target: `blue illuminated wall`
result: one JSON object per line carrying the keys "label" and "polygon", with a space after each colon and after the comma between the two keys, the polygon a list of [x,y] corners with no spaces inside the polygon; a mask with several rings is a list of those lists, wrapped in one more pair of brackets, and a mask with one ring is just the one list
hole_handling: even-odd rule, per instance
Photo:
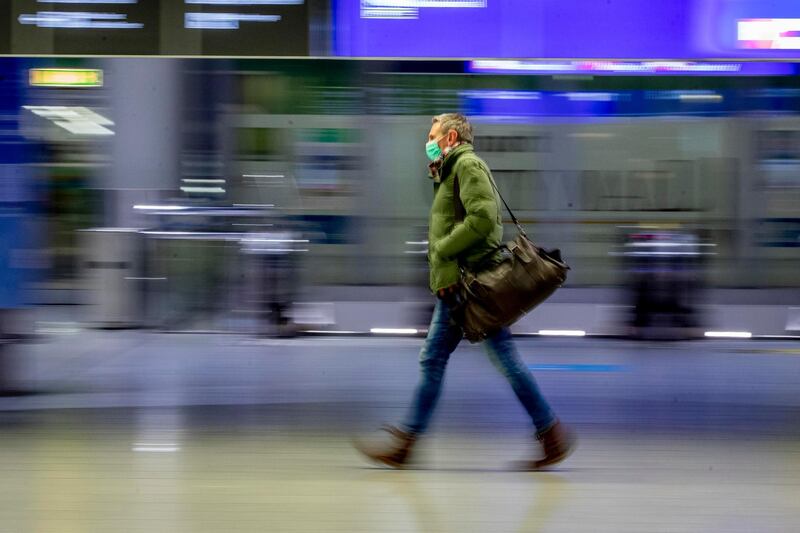
{"label": "blue illuminated wall", "polygon": [[626,59],[647,58],[670,59],[751,57],[756,58],[800,58],[800,22],[776,23],[774,41],[756,44],[773,48],[754,49],[752,44],[739,39],[739,22],[749,20],[800,19],[800,1],[796,0],[526,0],[407,0],[403,2],[388,0],[334,0],[334,54],[342,56],[373,57],[528,58],[607,58]]}
{"label": "blue illuminated wall", "polygon": [[25,278],[29,273],[26,263],[25,251],[34,248],[30,231],[26,221],[30,220],[35,203],[33,196],[34,185],[28,171],[30,148],[20,135],[18,120],[25,85],[24,76],[25,70],[20,59],[0,58],[0,309],[7,309],[21,306],[24,302],[23,290]]}

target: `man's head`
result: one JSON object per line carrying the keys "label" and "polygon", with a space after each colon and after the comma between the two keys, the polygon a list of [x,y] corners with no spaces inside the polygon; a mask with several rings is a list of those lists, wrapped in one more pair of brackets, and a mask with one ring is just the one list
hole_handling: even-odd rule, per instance
{"label": "man's head", "polygon": [[[446,155],[451,148],[463,142],[471,144],[473,140],[472,129],[471,125],[466,117],[457,113],[447,113],[433,117],[432,124],[428,136],[427,153],[432,160],[437,158],[432,156],[437,153]],[[440,150],[437,152],[436,147]]]}

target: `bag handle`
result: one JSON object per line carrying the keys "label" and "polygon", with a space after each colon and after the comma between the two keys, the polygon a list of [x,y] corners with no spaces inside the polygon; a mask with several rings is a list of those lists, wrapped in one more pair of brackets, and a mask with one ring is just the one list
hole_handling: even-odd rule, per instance
{"label": "bag handle", "polygon": [[[459,222],[463,221],[465,216],[465,208],[460,199],[460,189],[458,175],[454,175],[454,197],[455,219]],[[524,236],[527,237],[527,235],[507,203],[501,194],[494,181],[493,177],[489,174],[489,180],[494,190],[502,201],[518,231]]]}

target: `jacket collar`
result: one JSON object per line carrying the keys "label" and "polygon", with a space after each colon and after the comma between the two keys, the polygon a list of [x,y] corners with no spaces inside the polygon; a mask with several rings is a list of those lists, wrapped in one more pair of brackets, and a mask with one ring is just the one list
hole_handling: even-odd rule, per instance
{"label": "jacket collar", "polygon": [[429,177],[436,183],[441,183],[449,174],[453,166],[461,154],[474,151],[474,149],[472,145],[468,143],[462,143],[453,149],[445,156],[436,160],[429,165]]}

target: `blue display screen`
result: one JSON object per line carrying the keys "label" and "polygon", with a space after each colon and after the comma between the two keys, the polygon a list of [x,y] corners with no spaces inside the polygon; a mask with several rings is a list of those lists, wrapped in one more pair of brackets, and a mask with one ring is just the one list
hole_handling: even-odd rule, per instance
{"label": "blue display screen", "polygon": [[334,54],[341,56],[367,57],[530,58],[676,59],[725,58],[800,58],[800,3],[796,0],[676,0],[649,2],[633,0],[334,0]]}

